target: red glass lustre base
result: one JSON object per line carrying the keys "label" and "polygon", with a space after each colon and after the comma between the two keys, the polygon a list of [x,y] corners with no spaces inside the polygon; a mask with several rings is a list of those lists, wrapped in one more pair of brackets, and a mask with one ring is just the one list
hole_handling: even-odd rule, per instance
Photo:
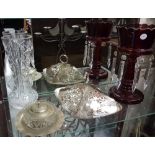
{"label": "red glass lustre base", "polygon": [[89,76],[90,78],[95,79],[104,79],[108,77],[108,72],[106,70],[102,69],[90,69],[92,70],[88,70]]}
{"label": "red glass lustre base", "polygon": [[109,93],[110,97],[114,98],[116,101],[124,104],[138,104],[142,102],[144,98],[144,96],[142,92],[136,89],[134,92],[129,91],[131,92],[126,91],[126,92],[122,90],[116,88],[118,87],[115,86],[111,88],[110,87]]}

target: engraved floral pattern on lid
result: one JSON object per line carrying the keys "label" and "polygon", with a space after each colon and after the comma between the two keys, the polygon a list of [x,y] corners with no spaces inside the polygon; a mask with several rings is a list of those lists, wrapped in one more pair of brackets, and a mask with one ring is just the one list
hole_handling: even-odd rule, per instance
{"label": "engraved floral pattern on lid", "polygon": [[22,110],[17,114],[16,122],[16,126],[19,131],[25,135],[32,136],[42,136],[54,133],[55,131],[59,130],[62,125],[64,120],[64,116],[62,112],[49,102],[44,100],[38,100],[38,101],[30,106],[29,106]]}

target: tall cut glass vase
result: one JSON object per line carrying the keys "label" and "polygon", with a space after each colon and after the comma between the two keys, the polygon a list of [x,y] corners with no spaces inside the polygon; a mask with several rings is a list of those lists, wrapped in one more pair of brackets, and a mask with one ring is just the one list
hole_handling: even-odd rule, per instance
{"label": "tall cut glass vase", "polygon": [[32,40],[32,36],[22,32],[8,31],[10,32],[4,32],[2,38],[1,37],[5,52],[5,72],[6,84],[9,102],[9,104],[13,107],[17,109],[21,109],[30,104],[35,102],[38,98],[38,94],[37,93],[32,87],[33,82],[28,73],[29,73],[30,66],[31,62],[31,58],[30,56],[32,52],[33,48]]}

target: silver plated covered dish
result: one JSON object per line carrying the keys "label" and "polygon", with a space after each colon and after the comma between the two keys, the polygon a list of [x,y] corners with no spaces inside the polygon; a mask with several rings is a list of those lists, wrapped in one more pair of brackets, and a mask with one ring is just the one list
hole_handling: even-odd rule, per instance
{"label": "silver plated covered dish", "polygon": [[[51,84],[62,85],[66,85],[78,83],[86,81],[85,80],[85,79],[81,72],[75,67],[69,64],[68,63],[68,57],[65,55],[61,55],[60,58],[60,63],[55,64],[48,68],[46,68],[43,70],[43,74],[47,82]],[[65,57],[65,61],[63,60]]]}
{"label": "silver plated covered dish", "polygon": [[77,84],[56,89],[55,92],[56,97],[58,98],[62,105],[63,109],[64,109],[72,115],[73,117],[81,119],[90,119],[95,118],[102,117],[113,114],[119,112],[122,108],[122,106],[113,99],[106,95],[99,89],[92,85],[80,83],[78,84]]}
{"label": "silver plated covered dish", "polygon": [[45,136],[53,133],[60,129],[64,121],[64,116],[62,112],[57,108],[49,102],[44,100],[40,100],[35,103],[27,107],[18,113],[16,119],[16,127],[19,132],[27,136]]}

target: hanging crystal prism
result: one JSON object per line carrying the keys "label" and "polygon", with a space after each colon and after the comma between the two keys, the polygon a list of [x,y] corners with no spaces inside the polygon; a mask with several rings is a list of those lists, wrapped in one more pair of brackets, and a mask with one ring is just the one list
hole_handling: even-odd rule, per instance
{"label": "hanging crystal prism", "polygon": [[84,52],[83,65],[85,66],[87,62],[87,58],[88,48],[88,41],[86,39],[85,44]]}
{"label": "hanging crystal prism", "polygon": [[120,84],[121,84],[121,80],[123,75],[124,68],[126,59],[127,59],[127,56],[126,55],[122,55],[121,58],[121,59],[118,71],[118,79],[119,83],[117,88],[119,88]]}
{"label": "hanging crystal prism", "polygon": [[83,65],[86,66],[90,64],[91,60],[92,53],[91,50],[91,42],[87,40],[85,42],[84,57],[83,60]]}
{"label": "hanging crystal prism", "polygon": [[92,44],[91,41],[88,41],[87,55],[87,63],[88,67],[91,61],[92,51],[91,47],[92,49],[91,44]]}
{"label": "hanging crystal prism", "polygon": [[95,48],[95,44],[93,42],[91,43],[90,44],[90,50],[89,54],[90,52],[89,57],[89,65],[90,69],[92,69],[93,63],[93,57]]}
{"label": "hanging crystal prism", "polygon": [[143,86],[144,90],[147,88],[148,84],[148,80],[151,72],[152,62],[154,59],[154,55],[151,55],[147,64],[147,66],[144,76],[144,88]]}
{"label": "hanging crystal prism", "polygon": [[111,62],[111,57],[112,47],[111,42],[108,47],[108,59],[107,64],[108,68],[110,68]]}
{"label": "hanging crystal prism", "polygon": [[117,51],[114,51],[114,54],[112,64],[111,72],[111,76],[112,82],[114,79],[113,80],[115,72],[117,58]]}
{"label": "hanging crystal prism", "polygon": [[138,56],[137,61],[135,65],[135,71],[133,83],[132,88],[132,92],[134,92],[137,87],[138,82],[140,77],[141,70],[142,70],[141,66],[144,62],[144,58],[143,57],[139,57]]}
{"label": "hanging crystal prism", "polygon": [[84,79],[86,79],[85,83],[87,83],[85,84],[89,83],[90,79],[89,78],[89,73],[87,72],[85,72],[84,77]]}

